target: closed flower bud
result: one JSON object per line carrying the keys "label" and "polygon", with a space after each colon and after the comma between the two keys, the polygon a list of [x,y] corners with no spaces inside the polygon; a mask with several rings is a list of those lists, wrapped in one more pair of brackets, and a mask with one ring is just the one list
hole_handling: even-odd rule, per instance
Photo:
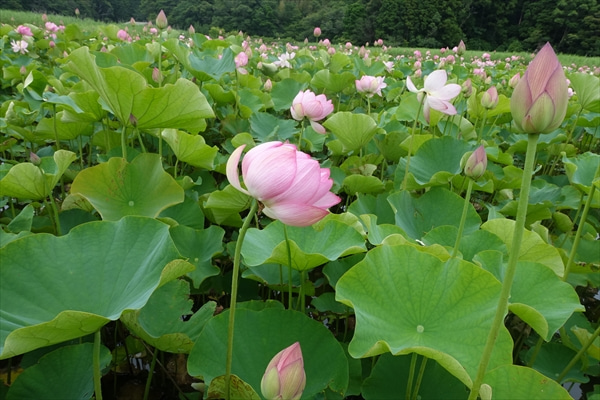
{"label": "closed flower bud", "polygon": [[520,73],[516,73],[509,81],[509,86],[514,89],[517,85],[519,83],[520,79],[521,78]]}
{"label": "closed flower bud", "polygon": [[462,39],[457,47],[456,53],[459,55],[460,55],[464,54],[466,50],[466,46],[464,42],[463,43]]}
{"label": "closed flower bud", "polygon": [[261,391],[264,397],[268,400],[296,400],[300,399],[306,384],[306,377],[303,364],[302,354],[299,342],[296,343],[276,354],[268,365],[261,381]]}
{"label": "closed flower bud", "polygon": [[321,31],[320,27],[315,27],[314,30],[313,35],[318,38],[319,37],[320,37],[322,32]]}
{"label": "closed flower bud", "polygon": [[491,86],[488,90],[483,93],[481,99],[481,104],[484,108],[489,109],[493,109],[497,106],[499,99],[498,92],[495,86]]}
{"label": "closed flower bud", "polygon": [[461,86],[461,91],[463,95],[465,98],[469,98],[471,96],[472,92],[472,82],[470,78],[469,78],[463,82]]}
{"label": "closed flower bud", "polygon": [[529,134],[548,133],[558,128],[562,123],[566,114],[568,99],[568,87],[565,75],[562,67],[550,44],[548,42],[531,62],[514,90],[511,100],[511,112],[516,126],[519,130]]}
{"label": "closed flower bud", "polygon": [[485,172],[487,167],[487,158],[484,146],[481,145],[470,155],[466,162],[464,167],[464,171],[465,175],[470,177],[476,180],[480,178]]}
{"label": "closed flower bud", "polygon": [[166,15],[162,9],[157,16],[156,21],[156,25],[160,30],[167,28],[168,24],[168,21]]}
{"label": "closed flower bud", "polygon": [[268,78],[264,84],[264,89],[265,91],[270,92],[272,89],[272,81],[269,79]]}

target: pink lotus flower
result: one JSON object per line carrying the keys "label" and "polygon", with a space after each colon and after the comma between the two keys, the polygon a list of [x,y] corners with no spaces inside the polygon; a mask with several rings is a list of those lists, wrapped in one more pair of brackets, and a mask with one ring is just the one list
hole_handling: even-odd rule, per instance
{"label": "pink lotus flower", "polygon": [[157,28],[162,29],[160,30],[167,28],[168,24],[168,21],[166,15],[162,9],[161,9],[156,18],[156,24]]}
{"label": "pink lotus flower", "polygon": [[[412,92],[417,93],[419,101],[423,101],[423,112],[426,119],[429,123],[430,107],[448,115],[455,115],[457,112],[455,107],[449,102],[461,92],[461,86],[457,84],[450,84],[446,85],[447,75],[445,70],[435,70],[425,78],[423,89],[417,89],[410,79],[410,76],[407,77],[407,88]],[[423,100],[423,95],[426,98]]]}
{"label": "pink lotus flower", "polygon": [[497,105],[499,101],[499,97],[497,89],[495,86],[492,86],[482,94],[481,100],[481,104],[484,108],[489,109],[494,109]]}
{"label": "pink lotus flower", "polygon": [[45,25],[46,30],[53,33],[57,32],[59,29],[57,25],[55,23],[51,22],[46,22]]}
{"label": "pink lotus flower", "polygon": [[232,154],[227,163],[226,172],[229,182],[238,190],[257,199],[264,205],[263,212],[272,219],[279,219],[282,223],[292,226],[309,226],[319,221],[329,213],[328,208],[340,203],[341,199],[330,191],[334,181],[330,178],[330,170],[326,168],[321,168],[318,162],[305,153],[298,151],[295,145],[276,141],[264,143],[253,148],[245,156],[242,162],[242,174],[246,190],[240,185],[238,166],[241,155],[245,145],[238,147]]}
{"label": "pink lotus flower", "polygon": [[322,32],[321,31],[320,27],[315,27],[313,33],[314,36],[318,38],[319,37],[320,37]]}
{"label": "pink lotus flower", "polygon": [[487,157],[484,146],[482,144],[473,152],[467,160],[465,164],[464,171],[465,175],[470,177],[476,180],[480,178],[485,172],[487,167]]}
{"label": "pink lotus flower", "polygon": [[301,121],[305,117],[309,119],[312,127],[315,131],[321,134],[325,134],[326,132],[325,128],[320,124],[316,122],[325,118],[333,111],[334,107],[331,100],[328,100],[324,94],[316,95],[310,90],[303,91],[299,92],[292,102],[291,111],[292,117],[296,120]]}
{"label": "pink lotus flower", "polygon": [[568,84],[562,67],[550,44],[546,43],[529,65],[514,90],[510,103],[512,116],[518,129],[528,134],[547,133],[551,132],[560,126],[565,118],[568,100]]}
{"label": "pink lotus flower", "polygon": [[243,67],[248,64],[248,56],[245,52],[241,52],[237,54],[234,60],[235,62],[236,68],[240,68]]}
{"label": "pink lotus flower", "polygon": [[23,54],[28,53],[28,43],[24,40],[20,40],[14,41],[16,40],[11,40],[11,47],[13,52],[15,53],[19,53]]}
{"label": "pink lotus flower", "polygon": [[384,77],[377,77],[365,75],[366,76],[362,76],[360,80],[355,80],[356,88],[358,92],[363,93],[368,97],[372,97],[376,94],[382,96],[381,90],[388,86],[384,81]]}
{"label": "pink lotus flower", "polygon": [[124,30],[122,29],[117,32],[117,38],[123,41],[131,41],[131,38],[129,34]]}
{"label": "pink lotus flower", "polygon": [[299,342],[296,343],[276,354],[268,365],[261,381],[261,391],[264,397],[269,400],[296,400],[300,399],[306,384],[306,377],[303,364],[302,354]]}
{"label": "pink lotus flower", "polygon": [[16,28],[16,32],[22,35],[23,36],[33,36],[33,34],[30,28],[26,26],[22,25],[20,25]]}

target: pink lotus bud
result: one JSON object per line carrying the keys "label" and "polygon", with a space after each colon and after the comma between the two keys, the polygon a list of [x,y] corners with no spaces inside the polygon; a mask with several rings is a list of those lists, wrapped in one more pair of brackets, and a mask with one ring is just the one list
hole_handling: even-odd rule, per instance
{"label": "pink lotus bud", "polygon": [[130,41],[131,39],[129,35],[125,30],[122,29],[117,32],[117,38],[123,41]]}
{"label": "pink lotus bud", "polygon": [[320,27],[315,27],[313,33],[314,36],[318,38],[319,37],[320,37],[322,33]]}
{"label": "pink lotus bud", "polygon": [[487,158],[484,146],[482,144],[473,152],[467,160],[464,167],[464,171],[465,175],[470,177],[476,180],[480,178],[485,172],[487,167]]}
{"label": "pink lotus bud", "polygon": [[520,73],[516,73],[509,81],[509,86],[514,89],[517,85],[521,78]]}
{"label": "pink lotus bud", "polygon": [[136,22],[134,18],[132,16],[130,20],[130,25],[132,25],[132,26],[136,24]]}
{"label": "pink lotus bud", "polygon": [[529,134],[548,133],[559,127],[565,118],[568,100],[568,87],[563,69],[550,44],[548,42],[531,62],[514,90],[511,100],[511,111],[515,124],[519,130]]}
{"label": "pink lotus bud", "polygon": [[163,10],[162,11],[161,9],[156,18],[156,25],[160,30],[167,28],[168,24],[168,21],[166,16]]}
{"label": "pink lotus bud", "polygon": [[48,21],[48,18],[45,12],[44,14],[43,12],[42,17],[42,21],[44,22]]}
{"label": "pink lotus bud", "polygon": [[470,78],[466,79],[461,86],[461,90],[463,95],[465,98],[469,98],[471,96],[472,92],[472,82]]}
{"label": "pink lotus bud", "polygon": [[384,77],[380,77],[368,76],[366,75],[361,77],[361,79],[355,81],[356,88],[359,93],[364,93],[368,97],[372,97],[376,94],[382,96],[381,90],[388,86],[384,81]]}
{"label": "pink lotus bud", "polygon": [[302,354],[299,342],[297,342],[275,355],[268,365],[261,381],[261,391],[264,397],[268,400],[299,400],[306,385],[306,377],[303,364]]}
{"label": "pink lotus bud", "polygon": [[491,86],[488,90],[483,93],[481,99],[481,104],[484,108],[489,109],[493,109],[497,106],[499,99],[498,92],[495,86]]}
{"label": "pink lotus bud", "polygon": [[244,158],[241,166],[243,179],[246,189],[241,186],[238,168],[239,161],[245,145],[238,147],[231,155],[226,166],[226,174],[230,184],[238,190],[260,201],[264,207],[262,212],[271,218],[278,219],[283,223],[292,226],[309,226],[319,221],[329,213],[328,208],[337,204],[342,200],[330,191],[334,181],[330,178],[330,169],[320,167],[319,163],[307,154],[297,150],[295,145],[287,143],[275,142],[266,142],[251,149]]}
{"label": "pink lotus bud", "polygon": [[190,24],[190,27],[188,29],[189,34],[192,35],[195,33],[195,29],[192,24],[191,26]]}
{"label": "pink lotus bud", "polygon": [[29,157],[31,163],[37,166],[41,164],[41,159],[36,153],[32,152],[30,152]]}
{"label": "pink lotus bud", "polygon": [[154,67],[152,73],[152,80],[157,83],[158,83],[162,82],[162,78],[163,78],[160,71],[157,67]]}
{"label": "pink lotus bud", "polygon": [[457,47],[456,53],[459,55],[460,55],[464,54],[466,50],[466,46],[463,40],[462,39]]}
{"label": "pink lotus bud", "polygon": [[333,55],[337,52],[336,51],[334,47],[329,47],[327,51],[327,52],[329,55]]}
{"label": "pink lotus bud", "polygon": [[270,92],[272,89],[272,81],[269,79],[268,78],[264,84],[264,89],[265,91]]}
{"label": "pink lotus bud", "polygon": [[312,127],[317,133],[325,134],[326,132],[323,126],[316,122],[325,118],[333,111],[334,107],[331,100],[328,100],[324,94],[316,95],[309,90],[299,92],[292,102],[291,111],[292,117],[296,120],[301,121],[305,117],[309,119]]}
{"label": "pink lotus bud", "polygon": [[20,74],[22,75],[26,75],[27,73],[27,68],[25,66],[21,66],[20,69]]}
{"label": "pink lotus bud", "polygon": [[158,31],[156,28],[152,27],[153,28],[150,28],[149,32],[154,35],[155,35],[159,32]]}
{"label": "pink lotus bud", "polygon": [[80,10],[77,8],[75,8],[75,15],[78,16],[80,15]]}

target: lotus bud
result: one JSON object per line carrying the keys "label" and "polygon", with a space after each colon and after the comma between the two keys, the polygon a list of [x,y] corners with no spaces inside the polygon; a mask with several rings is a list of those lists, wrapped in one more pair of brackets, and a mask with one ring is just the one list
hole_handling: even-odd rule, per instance
{"label": "lotus bud", "polygon": [[194,29],[193,25],[190,25],[188,29],[189,34],[192,35],[195,33],[195,27]]}
{"label": "lotus bud", "polygon": [[158,83],[162,82],[162,75],[160,71],[157,67],[154,67],[152,73],[152,80],[157,83]]}
{"label": "lotus bud", "polygon": [[261,381],[261,391],[264,397],[269,400],[279,399],[294,400],[300,399],[306,383],[306,377],[304,369],[301,348],[299,342],[297,342],[275,355],[267,367],[264,375]]}
{"label": "lotus bud", "polygon": [[315,27],[313,33],[314,36],[318,38],[319,37],[320,37],[322,32],[321,31],[320,27]]}
{"label": "lotus bud", "polygon": [[461,90],[463,95],[465,98],[469,98],[471,96],[472,92],[472,82],[470,78],[469,78],[463,82],[461,86]]}
{"label": "lotus bud", "polygon": [[30,152],[29,157],[31,163],[37,166],[39,166],[41,163],[41,159],[36,153],[32,152]]}
{"label": "lotus bud", "polygon": [[134,127],[136,127],[138,122],[137,118],[131,113],[130,112],[129,120],[130,124]]}
{"label": "lotus bud", "polygon": [[520,73],[516,73],[509,81],[509,86],[514,89],[517,85],[521,78]]}
{"label": "lotus bud", "polygon": [[75,15],[78,17],[80,14],[80,10],[77,8],[75,8]]}
{"label": "lotus bud", "polygon": [[565,75],[562,67],[550,44],[546,43],[529,65],[524,74],[515,88],[510,103],[512,116],[516,126],[519,130],[529,134],[547,133],[551,132],[560,126],[565,118],[568,100],[568,87]]}
{"label": "lotus bud", "polygon": [[470,155],[466,162],[464,167],[464,171],[465,175],[470,177],[476,180],[480,178],[485,172],[487,167],[487,158],[484,146],[482,144]]}
{"label": "lotus bud", "polygon": [[466,50],[466,46],[462,39],[457,47],[456,53],[459,55],[460,55],[464,54]]}
{"label": "lotus bud", "polygon": [[495,86],[491,86],[488,90],[483,93],[481,99],[481,104],[484,108],[489,109],[493,109],[497,106],[499,99],[498,92]]}
{"label": "lotus bud", "polygon": [[168,24],[168,21],[166,15],[162,9],[157,16],[156,21],[156,25],[160,30],[167,28]]}
{"label": "lotus bud", "polygon": [[268,78],[264,84],[264,89],[265,91],[270,92],[272,89],[272,81],[269,79]]}

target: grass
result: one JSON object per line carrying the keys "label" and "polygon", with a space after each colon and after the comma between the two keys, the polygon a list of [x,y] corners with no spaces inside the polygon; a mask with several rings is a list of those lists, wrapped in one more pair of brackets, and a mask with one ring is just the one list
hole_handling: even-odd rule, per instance
{"label": "grass", "polygon": [[[33,24],[39,26],[43,25],[42,14],[36,13],[1,9],[0,12],[0,23],[13,25],[26,24]],[[78,24],[83,31],[95,31],[114,23],[107,23],[87,18],[78,18],[74,15],[70,16],[56,15],[52,14],[47,16],[49,21],[66,25],[71,24]],[[559,54],[558,57],[561,63],[565,66],[572,66],[574,63],[577,67],[586,66],[593,68],[600,68],[600,57],[588,57],[564,54]],[[514,53],[510,52],[500,52],[490,51],[491,60],[503,60],[514,55],[522,56],[526,63],[532,59],[533,54],[525,52]],[[391,54],[412,54],[417,48],[392,48]],[[467,51],[464,56],[466,60],[477,57],[481,57],[484,51]],[[441,55],[439,49],[430,49],[418,48],[423,54],[428,50],[434,55]],[[129,21],[124,21],[116,24],[124,26]]]}

